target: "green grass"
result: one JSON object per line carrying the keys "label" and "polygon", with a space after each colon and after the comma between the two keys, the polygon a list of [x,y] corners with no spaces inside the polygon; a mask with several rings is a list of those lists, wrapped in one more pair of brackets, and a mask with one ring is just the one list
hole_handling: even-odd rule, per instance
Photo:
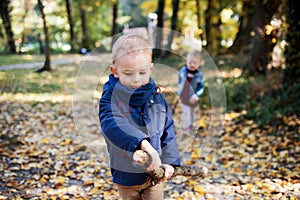
{"label": "green grass", "polygon": [[73,87],[74,82],[77,70],[77,68],[72,66],[62,66],[55,69],[50,72],[36,73],[32,70],[28,69],[10,70],[6,71],[0,71],[0,94],[6,93],[10,93],[14,94],[21,93],[23,94],[32,93],[38,94],[43,93],[59,93],[63,94],[70,93]]}
{"label": "green grass", "polygon": [[[45,58],[45,56],[43,55],[35,54],[29,55],[31,54],[0,54],[0,66],[7,65],[19,64],[26,63],[40,62],[44,62]],[[50,57],[51,61],[59,59],[72,58],[74,58],[74,56],[78,56],[78,54],[70,54],[64,53],[66,54],[51,54]]]}
{"label": "green grass", "polygon": [[44,61],[44,56],[42,55],[0,55],[0,65],[9,65],[16,64],[27,63],[36,62],[40,62]]}

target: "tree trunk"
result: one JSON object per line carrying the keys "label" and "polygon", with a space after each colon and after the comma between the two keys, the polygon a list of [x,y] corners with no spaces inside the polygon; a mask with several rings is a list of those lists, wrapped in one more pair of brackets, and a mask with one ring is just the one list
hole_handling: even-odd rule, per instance
{"label": "tree trunk", "polygon": [[25,21],[27,17],[29,9],[29,4],[28,6],[29,2],[28,1],[24,1],[24,13],[22,17],[22,22],[21,20],[23,29],[21,36],[21,40],[19,42],[18,50],[17,50],[19,54],[22,53],[21,50],[24,44],[25,38],[26,23]]}
{"label": "tree trunk", "polygon": [[[250,50],[247,63],[244,68],[244,72],[250,75],[254,75],[261,74],[266,75],[268,65],[271,61],[272,52],[274,45],[272,42],[272,35],[267,35],[265,30],[265,26],[271,21],[272,16],[277,10],[281,0],[270,1],[263,5],[263,0],[256,0],[255,10],[253,18],[253,23],[252,32],[255,34],[251,40],[251,50]],[[268,10],[265,9],[267,6]]]}
{"label": "tree trunk", "polygon": [[116,39],[118,38],[114,37],[118,32],[118,25],[117,21],[118,17],[118,0],[115,0],[113,3],[113,14],[112,29],[111,33],[112,39],[111,47],[112,45],[113,47],[113,43],[114,44]]}
{"label": "tree trunk", "polygon": [[71,0],[65,0],[66,5],[67,15],[69,26],[70,40],[71,50],[69,51],[74,52],[75,50],[75,41],[74,26],[72,14]]}
{"label": "tree trunk", "polygon": [[[196,8],[197,22],[197,26],[198,30],[202,29],[201,26],[201,13],[200,0],[196,0]],[[199,36],[201,41],[203,41],[203,33],[200,33]]]}
{"label": "tree trunk", "polygon": [[243,47],[246,45],[248,45],[250,42],[250,35],[252,22],[254,10],[253,7],[254,5],[252,0],[248,1],[244,1],[243,6],[243,10],[244,12],[240,18],[239,30],[233,43],[231,47],[225,50],[222,54],[233,53],[233,54],[237,54],[241,52]]}
{"label": "tree trunk", "polygon": [[[207,175],[208,171],[209,170],[205,167],[187,166],[174,166],[174,170],[173,177],[176,176],[180,175],[185,176],[194,176],[203,177]],[[142,150],[138,150],[134,152],[133,157],[133,161],[139,166],[144,169],[146,169],[149,165],[151,162],[151,156],[144,151]],[[158,180],[163,178],[164,174],[164,169],[163,167],[159,167],[152,171],[147,171],[147,172],[154,180]]]}
{"label": "tree trunk", "polygon": [[300,15],[300,11],[299,2],[295,0],[287,0],[286,5],[286,15],[287,19],[286,20],[288,24],[286,37],[287,45],[285,50],[286,68],[284,72],[283,84],[284,83],[287,87],[292,86],[295,84],[299,84],[300,80],[300,41],[299,42],[300,34],[300,29],[299,25]]}
{"label": "tree trunk", "polygon": [[168,41],[166,49],[167,49],[166,55],[171,51],[172,41],[173,43],[174,31],[178,30],[177,29],[178,14],[179,4],[179,0],[172,0],[172,7],[173,13],[172,11],[171,26],[171,31],[168,37]]}
{"label": "tree trunk", "polygon": [[40,54],[44,54],[45,53],[44,50],[42,39],[40,33],[38,33],[37,36],[37,41],[39,45],[39,48]]}
{"label": "tree trunk", "polygon": [[89,49],[88,40],[87,30],[86,17],[86,13],[84,7],[84,6],[81,2],[80,4],[80,14],[81,24],[82,38],[81,36],[82,43],[82,47],[80,48],[85,48],[87,50]]}
{"label": "tree trunk", "polygon": [[212,10],[212,1],[209,0],[208,3],[207,8],[205,12],[205,38],[207,43],[207,47],[208,49],[211,44],[209,42],[211,37],[210,35],[212,23],[211,24]]}
{"label": "tree trunk", "polygon": [[220,34],[219,27],[220,21],[220,17],[219,13],[220,5],[219,0],[210,0],[209,2],[208,0],[208,5],[207,9],[205,13],[206,17],[205,20],[206,30],[205,28],[206,33],[207,49],[210,54],[215,55],[217,54],[218,48],[220,44]]}
{"label": "tree trunk", "polygon": [[158,7],[157,16],[158,14],[157,23],[157,27],[158,27],[156,31],[157,31],[155,43],[155,48],[153,52],[154,59],[155,58],[159,58],[161,55],[161,50],[163,38],[163,32],[162,30],[164,22],[163,18],[164,14],[165,0],[158,0]]}
{"label": "tree trunk", "polygon": [[1,0],[0,3],[0,13],[3,23],[3,24],[5,28],[7,38],[7,42],[8,48],[9,53],[16,53],[16,47],[14,39],[14,35],[12,31],[10,19],[10,13],[11,9],[9,8],[10,0]]}
{"label": "tree trunk", "polygon": [[45,38],[45,47],[44,51],[45,55],[45,59],[44,66],[40,69],[35,72],[51,71],[50,62],[50,52],[49,41],[49,37],[48,28],[44,11],[44,7],[42,1],[43,0],[38,0],[38,4],[40,12],[42,17],[43,23],[43,27]]}

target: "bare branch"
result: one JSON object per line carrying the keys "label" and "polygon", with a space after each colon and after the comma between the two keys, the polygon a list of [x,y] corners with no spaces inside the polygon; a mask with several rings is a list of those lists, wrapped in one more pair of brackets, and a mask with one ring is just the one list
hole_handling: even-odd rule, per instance
{"label": "bare branch", "polygon": [[[176,176],[180,175],[185,176],[196,176],[203,177],[207,175],[208,171],[209,170],[205,167],[189,166],[174,166],[174,172],[173,177]],[[133,155],[133,159],[136,164],[144,169],[145,169],[150,165],[152,158],[151,160],[151,155],[146,152],[142,150],[136,150]],[[163,178],[164,174],[164,169],[163,167],[159,167],[152,171],[147,171],[148,174],[155,180]]]}

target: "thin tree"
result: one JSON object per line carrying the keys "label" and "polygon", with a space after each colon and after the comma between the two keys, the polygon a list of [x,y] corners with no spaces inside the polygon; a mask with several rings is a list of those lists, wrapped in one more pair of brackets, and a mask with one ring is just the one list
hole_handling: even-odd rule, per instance
{"label": "thin tree", "polygon": [[4,25],[7,38],[7,42],[8,48],[9,53],[16,53],[16,47],[14,39],[14,35],[12,29],[10,18],[10,16],[11,8],[9,7],[10,1],[11,0],[1,0],[0,3],[0,14]]}
{"label": "thin tree", "polygon": [[205,12],[205,33],[207,44],[207,50],[212,54],[216,54],[217,52],[218,42],[220,38],[219,29],[218,31],[220,20],[220,14],[219,16],[220,5],[219,0],[209,0],[208,3],[207,8]]}
{"label": "thin tree", "polygon": [[69,26],[70,41],[71,49],[70,51],[73,52],[75,51],[75,41],[74,26],[72,13],[72,9],[71,2],[73,0],[65,0],[66,7],[67,13],[67,15]]}
{"label": "thin tree", "polygon": [[117,21],[118,17],[118,0],[113,0],[113,6],[112,10],[113,12],[112,27],[111,34],[112,38],[111,45],[112,46],[117,38],[113,36],[115,36],[117,34],[118,30],[118,25]]}
{"label": "thin tree", "polygon": [[157,28],[158,26],[156,37],[155,44],[155,48],[153,52],[154,59],[155,58],[157,58],[161,56],[161,52],[163,37],[163,32],[162,30],[164,22],[163,18],[164,14],[165,0],[158,0],[158,4],[157,15],[158,16],[157,21]]}
{"label": "thin tree", "polygon": [[24,13],[21,20],[21,25],[23,26],[23,30],[21,34],[21,40],[19,46],[18,53],[22,53],[21,50],[24,44],[25,39],[26,35],[26,31],[25,33],[26,28],[25,25],[26,25],[25,21],[27,17],[29,10],[29,1],[24,0],[26,1],[22,2],[24,3]]}
{"label": "thin tree", "polygon": [[[201,28],[201,13],[200,0],[196,0],[196,9],[197,23],[197,27],[199,31]],[[202,42],[203,40],[203,36],[202,32],[199,36],[201,40]]]}
{"label": "thin tree", "polygon": [[209,40],[210,42],[210,37],[211,37],[210,35],[212,23],[211,21],[212,15],[212,1],[209,0],[207,3],[207,9],[205,11],[205,38],[207,42],[207,47],[211,46],[210,45]]}
{"label": "thin tree", "polygon": [[79,3],[79,8],[81,23],[81,27],[82,35],[81,40],[82,44],[82,48],[85,48],[87,50],[89,49],[88,40],[88,36],[87,31],[88,33],[87,26],[86,17],[85,4],[84,6],[82,2]]}
{"label": "thin tree", "polygon": [[[178,14],[179,6],[179,0],[172,0],[172,10],[171,27],[171,31],[168,37],[167,50],[171,50],[171,46],[173,41],[174,33],[177,29]],[[168,53],[169,52],[165,52],[166,56]]]}
{"label": "thin tree", "polygon": [[42,0],[38,0],[38,6],[43,22],[43,27],[45,38],[45,47],[44,51],[45,59],[44,66],[40,69],[35,72],[51,71],[50,60],[50,52],[49,39],[49,35],[47,23],[44,11],[44,8]]}

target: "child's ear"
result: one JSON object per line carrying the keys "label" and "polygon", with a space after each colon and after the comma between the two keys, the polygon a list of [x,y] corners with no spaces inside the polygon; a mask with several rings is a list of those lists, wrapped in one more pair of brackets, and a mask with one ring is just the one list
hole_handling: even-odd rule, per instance
{"label": "child's ear", "polygon": [[118,75],[116,67],[114,65],[110,65],[110,69],[111,73],[115,76],[114,77],[118,78]]}
{"label": "child's ear", "polygon": [[201,61],[201,66],[204,66],[205,64],[204,60]]}
{"label": "child's ear", "polygon": [[154,69],[154,67],[153,63],[151,63],[150,68],[150,70],[151,74]]}

